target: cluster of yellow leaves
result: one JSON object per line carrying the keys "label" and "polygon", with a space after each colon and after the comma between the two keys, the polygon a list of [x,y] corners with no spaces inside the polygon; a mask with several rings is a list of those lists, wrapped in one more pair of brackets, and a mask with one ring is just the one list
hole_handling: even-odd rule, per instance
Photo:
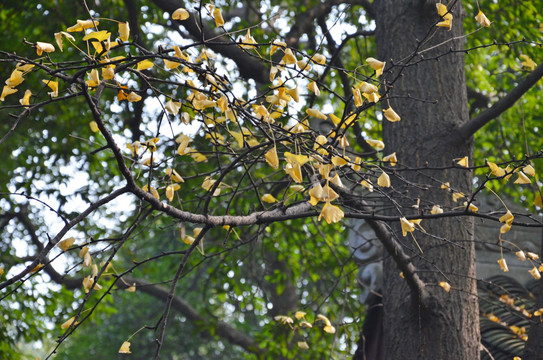
{"label": "cluster of yellow leaves", "polygon": [[447,6],[441,3],[436,4],[438,15],[443,19],[435,26],[448,28],[449,32],[452,28],[452,24],[453,16],[451,12],[447,9]]}
{"label": "cluster of yellow leaves", "polygon": [[[304,328],[313,328],[314,323],[320,322],[324,322],[323,331],[330,334],[334,334],[336,332],[336,328],[335,328],[327,317],[321,314],[317,315],[313,324],[306,319],[306,312],[298,311],[294,314],[294,318],[299,322],[295,328],[294,324],[294,320],[291,316],[279,315],[274,318],[277,321],[284,325],[288,325],[291,329]],[[305,341],[301,341],[297,343],[297,344],[300,349],[305,350],[309,349],[309,345]]]}
{"label": "cluster of yellow leaves", "polygon": [[[19,90],[16,87],[20,85],[24,80],[24,76],[34,68],[34,65],[30,64],[18,63],[8,79],[6,80],[0,96],[0,101],[4,101],[7,96],[15,93]],[[27,89],[23,97],[19,101],[21,105],[28,106],[29,104],[30,96],[32,95],[31,90]],[[49,93],[53,97],[58,96],[58,82],[56,85],[56,90],[51,86],[55,86],[53,82],[50,87],[53,89],[53,93]]]}
{"label": "cluster of yellow leaves", "polygon": [[193,229],[193,236],[188,235],[184,234],[184,231],[181,231],[181,240],[186,244],[191,245],[202,231],[202,229],[201,227],[197,227]]}

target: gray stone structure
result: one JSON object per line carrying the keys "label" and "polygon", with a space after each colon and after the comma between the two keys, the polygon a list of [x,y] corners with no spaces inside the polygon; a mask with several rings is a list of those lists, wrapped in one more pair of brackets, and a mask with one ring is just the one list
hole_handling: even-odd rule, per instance
{"label": "gray stone structure", "polygon": [[[357,280],[361,288],[360,302],[365,302],[372,291],[379,292],[381,287],[383,269],[382,268],[383,248],[377,237],[367,222],[363,220],[351,219],[348,240],[353,257],[359,265],[359,270],[357,274]],[[513,277],[523,285],[533,278],[529,272],[534,265],[539,265],[539,261],[531,263],[530,261],[520,261],[514,253],[520,249],[538,254],[543,235],[543,230],[539,228],[513,226],[510,231],[502,235],[504,249],[503,254],[509,268],[507,275]],[[475,219],[476,259],[477,278],[484,279],[504,273],[499,267],[497,261],[501,256],[500,252],[499,231],[502,224],[497,222],[483,219]],[[503,206],[496,197],[486,197],[481,196],[477,205],[481,212],[490,212],[505,213]],[[524,209],[509,202],[508,207],[514,213],[528,213]]]}

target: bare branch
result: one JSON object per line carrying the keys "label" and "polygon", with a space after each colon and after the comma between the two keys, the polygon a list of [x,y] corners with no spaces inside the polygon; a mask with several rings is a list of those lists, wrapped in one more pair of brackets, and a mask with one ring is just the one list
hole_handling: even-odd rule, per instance
{"label": "bare branch", "polygon": [[499,116],[512,106],[543,77],[543,63],[542,63],[534,70],[508,94],[489,108],[478,115],[463,125],[456,131],[456,135],[449,141],[455,143],[464,141],[469,138],[485,125]]}

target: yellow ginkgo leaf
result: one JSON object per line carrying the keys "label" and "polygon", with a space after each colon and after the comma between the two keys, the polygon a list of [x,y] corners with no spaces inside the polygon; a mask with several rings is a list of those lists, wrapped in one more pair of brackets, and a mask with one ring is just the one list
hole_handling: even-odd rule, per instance
{"label": "yellow ginkgo leaf", "polygon": [[437,3],[436,5],[438,13],[439,16],[443,18],[443,20],[436,25],[439,27],[445,27],[449,29],[449,32],[452,28],[452,24],[453,14],[448,11],[447,6],[441,3]]}
{"label": "yellow ginkgo leaf", "polygon": [[306,316],[306,312],[300,311],[296,311],[295,315],[294,315],[297,320],[299,320],[305,317]]}
{"label": "yellow ginkgo leaf", "polygon": [[12,94],[17,92],[19,90],[10,87],[6,85],[5,87],[4,85],[2,92],[0,96],[0,101],[4,101],[5,97]]}
{"label": "yellow ginkgo leaf", "polygon": [[376,77],[379,77],[382,73],[386,63],[378,60],[372,57],[368,58],[367,57],[366,61],[371,68],[376,71]]}
{"label": "yellow ginkgo leaf", "polygon": [[165,108],[169,113],[173,115],[177,115],[181,107],[181,102],[175,102],[169,99],[165,105]]}
{"label": "yellow ginkgo leaf", "polygon": [[279,168],[279,161],[275,145],[274,147],[269,150],[265,153],[265,159],[266,161],[272,168],[277,169]]}
{"label": "yellow ginkgo leaf", "polygon": [[313,81],[308,84],[307,88],[317,96],[321,95],[320,94],[320,91],[316,82]]}
{"label": "yellow ginkgo leaf", "polygon": [[344,187],[340,177],[339,178],[339,174],[336,173],[333,177],[329,179],[330,182],[340,188],[342,188]]}
{"label": "yellow ginkgo leaf", "polygon": [[19,100],[20,104],[26,106],[30,105],[29,101],[32,94],[31,90],[29,90],[27,89],[22,99]]}
{"label": "yellow ginkgo leaf", "polygon": [[532,165],[525,165],[527,166],[523,167],[522,172],[527,175],[534,177],[536,174],[535,170]]}
{"label": "yellow ginkgo leaf", "polygon": [[217,8],[214,8],[213,13],[214,20],[217,27],[221,27],[224,26],[225,22],[222,15],[221,9]]}
{"label": "yellow ginkgo leaf", "polygon": [[541,275],[537,267],[534,266],[529,272],[530,272],[530,274],[535,278],[533,279],[539,280],[541,277]]}
{"label": "yellow ginkgo leaf", "polygon": [[128,22],[119,22],[118,25],[119,39],[124,42],[128,41],[130,33],[130,29],[129,24]]}
{"label": "yellow ginkgo leaf", "polygon": [[311,57],[311,59],[312,61],[321,65],[327,64],[326,63],[326,57],[324,55],[320,54],[316,54]]}
{"label": "yellow ginkgo leaf", "polygon": [[377,182],[379,186],[384,187],[390,187],[391,185],[390,178],[388,174],[387,174],[383,171],[379,178]]}
{"label": "yellow ginkgo leaf", "polygon": [[180,62],[172,61],[165,59],[163,59],[164,65],[167,69],[172,70],[170,69],[175,69],[181,65],[181,63]]}
{"label": "yellow ginkgo leaf", "polygon": [[166,175],[169,176],[172,181],[177,182],[184,183],[184,180],[175,169],[170,168],[166,168],[165,171]]}
{"label": "yellow ginkgo leaf", "polygon": [[361,82],[357,87],[359,88],[362,93],[370,94],[372,93],[376,93],[378,92],[378,88],[374,85],[366,82]]}
{"label": "yellow ginkgo leaf", "polygon": [[129,354],[131,353],[130,349],[131,343],[127,341],[124,341],[118,352],[119,353]]}
{"label": "yellow ginkgo leaf", "polygon": [[5,84],[10,87],[14,88],[20,84],[24,81],[23,72],[17,69],[15,69],[11,74],[9,78],[5,81]]}
{"label": "yellow ginkgo leaf", "polygon": [[137,70],[140,71],[146,70],[152,68],[154,65],[155,64],[151,61],[147,59],[140,62],[138,62],[137,66]]}
{"label": "yellow ginkgo leaf", "polygon": [[263,202],[270,203],[274,203],[278,201],[272,194],[266,193],[261,198]]}
{"label": "yellow ginkgo leaf", "polygon": [[490,22],[489,20],[481,10],[480,9],[478,13],[475,17],[476,21],[482,26],[485,27],[489,27],[491,23]]}
{"label": "yellow ginkgo leaf", "polygon": [[70,237],[63,240],[62,240],[58,243],[58,247],[62,250],[65,251],[69,249],[74,243],[75,242],[75,238],[74,237]]}
{"label": "yellow ginkgo leaf", "polygon": [[506,223],[500,227],[500,234],[504,234],[508,232],[511,228],[511,223]]}
{"label": "yellow ginkgo leaf", "polygon": [[196,239],[192,236],[188,235],[184,237],[183,236],[182,241],[186,244],[191,245],[195,240]]}
{"label": "yellow ginkgo leaf", "polygon": [[74,25],[68,28],[67,29],[68,32],[77,32],[82,31],[86,29],[92,28],[99,25],[99,22],[95,20],[77,20],[77,21],[76,25]]}
{"label": "yellow ginkgo leaf", "polygon": [[508,210],[507,210],[506,214],[505,214],[499,218],[499,221],[502,223],[506,223],[510,224],[513,222],[514,218],[513,214]]}
{"label": "yellow ginkgo leaf", "polygon": [[519,260],[521,261],[525,261],[526,259],[526,253],[525,255],[524,251],[520,250],[515,253]]}
{"label": "yellow ginkgo leaf", "polygon": [[344,212],[338,207],[334,205],[332,205],[328,201],[323,207],[323,208],[318,218],[319,222],[323,217],[325,219],[328,224],[339,222],[344,216]]}
{"label": "yellow ginkgo leaf", "polygon": [[443,288],[446,292],[449,292],[451,288],[451,286],[448,282],[442,281],[440,283],[439,281],[439,286]]}
{"label": "yellow ginkgo leaf", "polygon": [[193,152],[192,154],[191,152],[191,157],[198,163],[207,161],[207,157],[204,155],[198,152]]}
{"label": "yellow ginkgo leaf", "polygon": [[380,95],[376,92],[372,93],[363,93],[362,95],[371,103],[376,103],[379,101],[380,97]]}
{"label": "yellow ginkgo leaf", "polygon": [[335,327],[331,325],[327,325],[323,327],[323,331],[328,332],[326,333],[334,334],[336,331]]}
{"label": "yellow ginkgo leaf", "polygon": [[[303,60],[298,60],[296,63],[296,64],[300,70],[305,71],[309,71],[311,68],[311,66],[307,61]],[[318,91],[318,88],[317,89]],[[320,92],[319,93],[320,95]]]}
{"label": "yellow ginkgo leaf", "polygon": [[57,97],[58,95],[58,90],[59,88],[58,83],[57,81],[47,80],[41,80],[52,90],[53,90],[52,92],[48,93],[51,97]]}
{"label": "yellow ginkgo leaf", "polygon": [[43,42],[37,42],[36,44],[36,48],[37,54],[38,56],[42,55],[43,52],[48,53],[54,52],[55,50],[54,46],[52,44]]}
{"label": "yellow ginkgo leaf", "polygon": [[383,115],[384,113],[385,118],[391,122],[396,122],[401,120],[400,116],[390,107],[387,109],[383,110]]}
{"label": "yellow ginkgo leaf", "polygon": [[301,169],[301,167],[299,164],[295,164],[287,163],[285,167],[284,168],[285,173],[291,177],[296,183],[301,183],[303,180]]}
{"label": "yellow ginkgo leaf", "polygon": [[318,183],[314,186],[313,186],[309,192],[310,198],[310,204],[313,206],[317,205],[321,198],[322,198],[323,191],[322,184]]}
{"label": "yellow ginkgo leaf", "polygon": [[413,232],[415,229],[414,223],[404,217],[402,217],[401,219],[400,217],[400,222],[403,236],[406,236],[408,232]]}
{"label": "yellow ginkgo leaf", "polygon": [[103,31],[97,31],[89,33],[83,37],[83,41],[94,40],[98,41],[99,42],[104,41],[110,38],[111,34],[111,33],[105,30],[101,30]]}
{"label": "yellow ginkgo leaf", "polygon": [[469,207],[467,204],[467,202],[464,202],[464,206],[467,206],[468,206],[468,210],[468,211],[473,212],[474,212],[474,213],[478,211],[478,207],[472,203],[469,204]]}
{"label": "yellow ginkgo leaf", "polygon": [[385,156],[384,156],[382,160],[390,163],[390,166],[396,166],[397,162],[396,152],[393,153],[389,155]]}
{"label": "yellow ginkgo leaf", "polygon": [[306,341],[301,341],[297,342],[297,345],[300,349],[305,350],[309,349],[309,346]]}
{"label": "yellow ginkgo leaf", "polygon": [[290,95],[295,102],[299,102],[299,90],[297,86],[295,88],[291,89],[287,89],[286,92],[289,96]]}
{"label": "yellow ginkgo leaf", "polygon": [[283,55],[282,62],[283,62],[287,65],[292,65],[296,63],[298,61],[292,52],[292,50],[288,48],[285,49],[284,50],[284,57]]}
{"label": "yellow ginkgo leaf", "polygon": [[505,259],[503,258],[502,258],[497,261],[499,265],[500,269],[502,269],[504,272],[508,272],[509,270]]}
{"label": "yellow ginkgo leaf", "polygon": [[63,37],[65,37],[74,42],[75,42],[75,38],[70,34],[62,31],[60,32],[54,34],[54,35],[57,45],[61,51],[62,53],[63,49]]}
{"label": "yellow ginkgo leaf", "polygon": [[522,54],[518,56],[524,60],[520,62],[523,66],[528,68],[533,71],[537,66],[537,65],[528,55]]}
{"label": "yellow ginkgo leaf", "polygon": [[431,210],[430,213],[433,214],[439,214],[443,213],[443,209],[438,205],[434,205]]}
{"label": "yellow ginkgo leaf", "polygon": [[128,292],[134,293],[136,291],[136,287],[135,282],[133,285],[126,288],[125,291]]}
{"label": "yellow ginkgo leaf", "polygon": [[286,43],[277,39],[276,39],[272,41],[272,45],[270,51],[270,55],[272,55],[279,49],[285,49],[287,45],[286,44]]}
{"label": "yellow ginkgo leaf", "polygon": [[175,183],[176,184],[171,184],[166,187],[166,196],[170,202],[173,201],[175,191],[179,190],[181,188],[179,184]]}
{"label": "yellow ginkgo leaf", "polygon": [[126,99],[130,102],[137,102],[141,100],[142,98],[141,96],[134,92],[130,92],[126,97]]}
{"label": "yellow ginkgo leaf", "polygon": [[492,162],[488,161],[487,160],[487,165],[488,165],[490,169],[492,174],[497,177],[503,177],[505,174],[505,170],[500,167],[496,164]]}
{"label": "yellow ginkgo leaf", "polygon": [[515,181],[514,183],[517,184],[527,184],[531,183],[531,180],[525,175],[523,171],[519,171],[518,173],[518,177]]}
{"label": "yellow ginkgo leaf", "polygon": [[458,161],[457,160],[457,164],[463,167],[468,167],[469,165],[468,161],[468,157],[466,156],[464,157]]}
{"label": "yellow ginkgo leaf", "polygon": [[159,200],[160,198],[159,194],[155,187],[151,187],[149,191],[149,188],[147,184],[142,187],[142,189],[143,191],[148,192],[150,192],[155,198]]}
{"label": "yellow ginkgo leaf", "polygon": [[16,69],[23,72],[24,73],[31,71],[35,66],[36,65],[24,63],[17,63],[16,65]]}
{"label": "yellow ginkgo leaf", "polygon": [[99,73],[97,69],[92,69],[88,75],[90,80],[86,81],[87,86],[92,87],[96,87],[100,84]]}
{"label": "yellow ginkgo leaf", "polygon": [[353,163],[350,165],[354,172],[355,171],[360,171],[361,169],[362,159],[360,157],[356,157]]}
{"label": "yellow ginkgo leaf", "polygon": [[381,150],[384,149],[385,145],[383,141],[379,140],[367,139],[366,142],[371,146]]}
{"label": "yellow ginkgo leaf", "polygon": [[452,197],[453,201],[456,202],[461,199],[465,197],[465,194],[462,192],[453,192]]}
{"label": "yellow ginkgo leaf", "polygon": [[115,67],[114,65],[110,65],[103,68],[102,69],[102,75],[104,79],[105,80],[109,80],[114,78],[115,74]]}
{"label": "yellow ginkgo leaf", "polygon": [[75,322],[74,324],[75,318],[76,317],[72,317],[66,321],[61,325],[61,329],[68,329],[72,324],[76,325],[80,322]]}
{"label": "yellow ginkgo leaf", "polygon": [[359,107],[363,105],[362,95],[361,94],[360,89],[355,87],[355,88],[352,89],[353,95],[354,103],[356,107]]}
{"label": "yellow ginkgo leaf", "polygon": [[543,208],[543,201],[541,196],[540,193],[536,193],[535,197],[534,198],[534,205],[541,208],[542,206]]}
{"label": "yellow ginkgo leaf", "polygon": [[331,160],[332,164],[337,167],[341,167],[347,164],[348,164],[348,159],[347,161],[346,157],[338,156],[333,156]]}
{"label": "yellow ginkgo leaf", "polygon": [[327,118],[328,117],[318,110],[312,108],[308,108],[306,111],[306,115],[307,113],[308,115],[319,119],[326,120]]}
{"label": "yellow ginkgo leaf", "polygon": [[360,183],[360,184],[371,192],[373,191],[373,185],[367,180],[362,180]]}
{"label": "yellow ginkgo leaf", "polygon": [[309,157],[307,155],[297,154],[293,154],[289,152],[285,152],[284,155],[287,161],[292,164],[296,164],[302,166],[309,161]]}
{"label": "yellow ginkgo leaf", "polygon": [[89,126],[92,132],[96,133],[100,131],[98,125],[96,121],[91,121],[89,124]]}
{"label": "yellow ginkgo leaf", "polygon": [[177,8],[172,14],[172,19],[174,20],[178,20],[182,21],[188,19],[190,16],[189,12],[184,8]]}

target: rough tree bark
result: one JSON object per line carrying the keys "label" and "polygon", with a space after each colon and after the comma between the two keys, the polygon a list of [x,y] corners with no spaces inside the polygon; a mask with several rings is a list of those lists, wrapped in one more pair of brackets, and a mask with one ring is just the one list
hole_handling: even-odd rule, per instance
{"label": "rough tree bark", "polygon": [[[452,188],[469,196],[471,191],[472,173],[467,169],[454,165],[453,159],[468,156],[471,160],[472,138],[465,139],[452,145],[445,145],[457,128],[469,120],[464,68],[464,55],[461,51],[448,53],[449,49],[463,50],[462,25],[463,11],[461,1],[456,1],[450,10],[454,15],[452,31],[434,26],[440,20],[436,10],[436,1],[418,0],[401,1],[387,0],[376,0],[374,4],[376,17],[376,39],[379,59],[398,65],[382,77],[389,85],[391,107],[403,117],[401,122],[383,122],[383,136],[387,154],[395,152],[407,168],[423,170],[398,171],[393,183],[396,193],[394,197],[402,206],[403,215],[417,215],[418,209],[409,210],[419,197],[422,204],[437,204],[449,208],[462,205],[466,198],[454,204],[450,191],[441,189],[441,183],[450,182]],[[414,234],[423,251],[422,255],[411,237],[403,237],[398,225],[394,232],[412,258],[430,296],[424,300],[411,292],[391,257],[385,259],[384,285],[384,337],[385,359],[479,359],[479,327],[476,294],[473,220],[469,217],[457,217],[422,222],[429,236],[418,230]],[[447,281],[453,287],[448,294],[438,285],[440,281]],[[415,65],[404,67],[407,63],[416,63],[422,59],[421,50],[436,47],[422,54],[426,60]]]}

